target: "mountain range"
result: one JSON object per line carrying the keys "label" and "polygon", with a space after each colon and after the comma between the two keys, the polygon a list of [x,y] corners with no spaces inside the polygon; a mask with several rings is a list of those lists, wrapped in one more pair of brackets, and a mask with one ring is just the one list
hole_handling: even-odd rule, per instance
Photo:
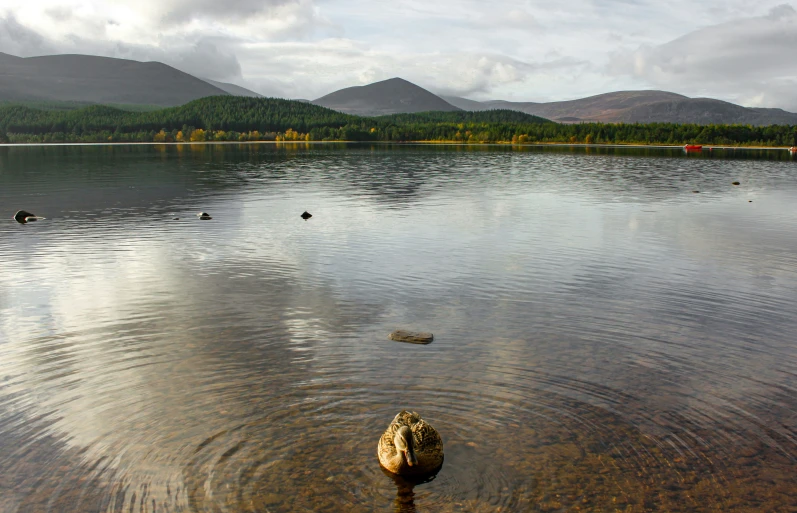
{"label": "mountain range", "polygon": [[480,102],[458,97],[442,96],[447,102],[465,110],[478,111],[496,109],[515,110],[565,123],[582,122],[637,123],[661,122],[705,124],[749,124],[758,126],[776,124],[797,125],[797,114],[778,109],[750,108],[719,100],[707,98],[691,98],[675,93],[651,90],[612,92],[575,100],[541,103],[503,101],[499,100]]}
{"label": "mountain range", "polygon": [[[394,78],[371,84],[345,88],[315,99],[311,103],[349,114],[367,116],[434,111],[482,111],[500,109],[513,110],[563,123],[596,122],[614,123],[659,122],[710,124],[797,125],[797,114],[778,109],[750,108],[711,98],[691,98],[671,92],[651,90],[613,92],[576,100],[549,102],[478,101],[454,96],[440,96],[401,78]],[[86,55],[56,55],[22,58],[0,52],[0,102],[27,102],[48,101],[165,106],[181,105],[205,96],[226,95],[262,97],[257,93],[236,85],[196,77],[159,62],[146,62]]]}

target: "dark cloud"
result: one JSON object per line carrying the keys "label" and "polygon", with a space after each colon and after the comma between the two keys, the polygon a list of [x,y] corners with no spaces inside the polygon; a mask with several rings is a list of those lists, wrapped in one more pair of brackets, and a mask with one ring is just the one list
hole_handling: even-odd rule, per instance
{"label": "dark cloud", "polygon": [[609,72],[616,75],[632,75],[653,84],[687,93],[734,97],[738,101],[753,105],[776,106],[797,110],[797,72],[792,65],[797,47],[797,12],[791,5],[783,4],[772,9],[764,16],[741,19],[700,29],[660,46],[644,46],[633,52],[615,55],[609,65]]}
{"label": "dark cloud", "polygon": [[228,80],[242,77],[241,66],[236,56],[232,50],[216,44],[209,40],[204,39],[199,41],[190,48],[177,55],[172,64],[179,69],[193,75],[216,80]]}
{"label": "dark cloud", "polygon": [[55,47],[47,40],[37,32],[26,27],[18,22],[13,14],[8,14],[0,20],[0,51],[6,53],[22,57],[51,53],[55,53]]}
{"label": "dark cloud", "polygon": [[71,19],[73,14],[71,8],[64,6],[57,6],[55,7],[51,7],[44,10],[44,14],[53,19],[54,20],[62,22]]}
{"label": "dark cloud", "polygon": [[[19,23],[13,15],[9,15],[0,19],[0,51],[22,57],[62,53],[76,53],[129,59],[141,61],[155,61],[162,62],[194,76],[224,81],[234,80],[242,78],[242,69],[235,52],[235,46],[241,42],[231,38],[217,38],[186,35],[188,36],[161,39],[159,46],[151,45],[120,43],[102,39],[89,39],[77,34],[70,34],[61,41],[56,42]],[[67,15],[68,9],[63,9]]]}
{"label": "dark cloud", "polygon": [[180,23],[194,19],[204,19],[239,20],[251,17],[258,14],[272,12],[276,9],[291,4],[300,4],[299,0],[228,0],[224,1],[214,0],[180,0],[172,3],[170,9],[163,17],[163,21],[168,24]]}

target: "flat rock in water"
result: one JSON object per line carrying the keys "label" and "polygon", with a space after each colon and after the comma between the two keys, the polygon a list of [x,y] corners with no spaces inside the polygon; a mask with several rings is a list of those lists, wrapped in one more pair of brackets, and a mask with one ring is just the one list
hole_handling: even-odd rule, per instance
{"label": "flat rock in water", "polygon": [[418,332],[403,330],[395,330],[389,334],[388,339],[395,341],[419,344],[430,344],[433,340],[433,334],[426,332]]}

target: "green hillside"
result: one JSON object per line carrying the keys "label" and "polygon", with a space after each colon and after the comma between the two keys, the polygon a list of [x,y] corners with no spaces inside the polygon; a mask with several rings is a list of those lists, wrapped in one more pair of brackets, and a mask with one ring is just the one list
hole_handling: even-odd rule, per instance
{"label": "green hillside", "polygon": [[305,102],[270,98],[217,96],[198,99],[181,106],[138,112],[100,105],[69,109],[59,104],[41,108],[20,104],[0,105],[0,142],[24,143],[89,142],[290,141],[410,141],[481,143],[486,142],[525,143],[664,144],[679,145],[687,143],[734,145],[788,146],[797,144],[797,127],[784,125],[763,126],[675,124],[671,123],[627,124],[596,123],[558,124],[539,117],[511,110],[427,112],[371,117],[352,116]]}

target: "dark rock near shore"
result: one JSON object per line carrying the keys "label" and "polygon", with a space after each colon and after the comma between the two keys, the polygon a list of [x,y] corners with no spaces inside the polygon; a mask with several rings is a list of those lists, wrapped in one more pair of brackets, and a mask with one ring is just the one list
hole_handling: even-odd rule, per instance
{"label": "dark rock near shore", "polygon": [[306,220],[312,217],[312,214],[311,214],[306,211],[304,211],[301,215],[302,218]]}
{"label": "dark rock near shore", "polygon": [[389,334],[388,339],[395,341],[417,344],[430,344],[433,340],[433,334],[426,332],[416,332],[404,330],[395,330]]}
{"label": "dark rock near shore", "polygon": [[740,185],[740,182],[736,181],[732,182],[732,185]]}
{"label": "dark rock near shore", "polygon": [[209,220],[213,218],[208,214],[206,212],[202,212],[198,214],[197,213],[197,217],[202,220]]}

